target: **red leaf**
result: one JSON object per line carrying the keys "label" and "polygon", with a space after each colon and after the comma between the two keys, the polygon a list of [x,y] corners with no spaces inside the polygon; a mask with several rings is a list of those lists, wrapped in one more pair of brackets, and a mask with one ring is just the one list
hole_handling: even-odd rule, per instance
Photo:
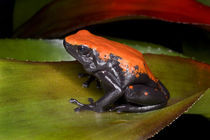
{"label": "red leaf", "polygon": [[55,0],[50,4],[45,7],[41,10],[26,23],[17,30],[14,35],[16,37],[43,37],[47,38],[58,37],[66,34],[72,31],[85,26],[109,20],[116,20],[120,18],[139,18],[139,16],[146,16],[151,18],[155,18],[167,21],[174,22],[178,22],[189,24],[210,25],[210,7],[202,4],[194,0]]}

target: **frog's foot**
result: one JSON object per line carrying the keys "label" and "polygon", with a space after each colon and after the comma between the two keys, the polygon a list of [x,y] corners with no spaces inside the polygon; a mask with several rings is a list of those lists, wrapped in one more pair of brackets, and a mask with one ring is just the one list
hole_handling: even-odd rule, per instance
{"label": "frog's foot", "polygon": [[159,109],[165,106],[166,104],[167,103],[162,103],[160,104],[151,105],[145,106],[138,106],[127,104],[125,104],[113,107],[114,108],[109,109],[110,112],[115,111],[118,113],[125,112],[140,113],[154,110]]}
{"label": "frog's foot", "polygon": [[88,98],[88,100],[90,104],[83,104],[81,103],[77,100],[72,98],[71,100],[70,98],[70,103],[72,103],[77,105],[80,107],[75,108],[74,111],[77,112],[88,110],[96,112],[103,112],[103,110],[99,108],[97,108],[95,104],[93,99],[92,98]]}
{"label": "frog's foot", "polygon": [[71,103],[75,104],[79,106],[83,106],[85,105],[81,103],[77,100],[72,98],[68,101]]}
{"label": "frog's foot", "polygon": [[85,73],[79,73],[78,76],[80,78],[84,77],[88,77],[88,79],[81,85],[85,88],[88,88],[91,83],[95,80],[96,80],[96,86],[97,88],[101,88],[101,86],[99,80],[97,79],[93,76],[89,74]]}

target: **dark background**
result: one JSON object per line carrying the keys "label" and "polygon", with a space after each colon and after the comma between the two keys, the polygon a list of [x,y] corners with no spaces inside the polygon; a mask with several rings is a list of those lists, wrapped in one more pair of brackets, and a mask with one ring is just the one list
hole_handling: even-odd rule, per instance
{"label": "dark background", "polygon": [[[178,24],[174,23],[170,23],[157,20],[124,20],[126,21],[121,21],[103,24],[95,25],[90,26],[85,28],[95,33],[110,36],[123,38],[127,39],[138,40],[159,44],[174,50],[178,52],[182,52],[182,46],[183,40],[191,40],[201,38],[205,38],[205,31],[197,27],[190,25]],[[208,139],[210,130],[210,120],[200,115],[193,115],[185,114],[180,117],[169,126],[164,129],[158,134],[150,140],[170,139],[187,139],[191,138],[204,139]],[[13,16],[13,11],[15,0],[0,0],[0,38],[8,38],[12,36],[13,28],[12,30]]]}
{"label": "dark background", "polygon": [[15,0],[0,0],[0,38],[9,37],[12,35],[12,31],[13,29],[12,30],[13,23],[12,25],[13,21],[13,10],[15,2]]}

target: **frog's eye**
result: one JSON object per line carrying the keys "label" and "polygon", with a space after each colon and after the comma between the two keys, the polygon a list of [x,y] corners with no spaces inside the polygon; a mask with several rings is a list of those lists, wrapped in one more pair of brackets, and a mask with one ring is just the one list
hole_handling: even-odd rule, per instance
{"label": "frog's eye", "polygon": [[83,55],[87,55],[90,51],[90,50],[91,49],[86,46],[80,45],[82,46],[78,46],[78,52]]}

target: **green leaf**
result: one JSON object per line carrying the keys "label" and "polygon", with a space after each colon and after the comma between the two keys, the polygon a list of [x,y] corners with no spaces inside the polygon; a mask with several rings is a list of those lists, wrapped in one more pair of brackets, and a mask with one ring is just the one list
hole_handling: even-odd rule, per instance
{"label": "green leaf", "polygon": [[[52,61],[67,61],[74,60],[65,50],[63,46],[63,40],[56,39],[52,40],[46,40],[38,39],[40,40],[34,39],[0,39],[0,58],[6,58],[20,60],[37,61],[41,62]],[[151,44],[153,43],[148,43],[137,41],[120,39],[116,38],[108,38],[125,44],[126,44],[144,53],[163,54],[173,56],[179,56],[184,57],[184,56],[178,53],[159,45]]]}
{"label": "green leaf", "polygon": [[63,46],[63,41],[61,40],[56,39],[54,40],[45,40],[21,39],[0,39],[0,58],[4,58],[20,60],[29,61],[66,61],[73,60],[73,59],[65,50]]}
{"label": "green leaf", "polygon": [[138,50],[144,54],[145,53],[158,54],[162,54],[172,56],[174,56],[187,57],[182,54],[174,51],[165,47],[160,45],[147,42],[138,41],[134,40],[129,40],[117,38],[107,37],[108,39],[116,41],[127,45]]}
{"label": "green leaf", "polygon": [[82,102],[87,103],[87,98],[92,97],[96,99],[100,98],[103,94],[101,90],[95,88],[95,83],[91,87],[87,89],[81,87],[82,82],[86,79],[81,79],[77,78],[77,74],[84,71],[82,66],[76,62],[53,62],[49,63],[27,62],[23,62],[7,60],[0,60],[0,119],[0,139],[86,139],[145,139],[152,136],[161,129],[168,125],[192,105],[203,93],[209,86],[209,80],[206,75],[210,74],[210,66],[187,59],[176,57],[172,57],[160,55],[144,55],[153,73],[164,83],[171,93],[171,97],[169,101],[168,106],[162,109],[144,113],[125,113],[121,114],[113,113],[100,113],[88,112],[75,113],[73,110],[76,106],[67,102],[71,98],[76,98]]}
{"label": "green leaf", "polygon": [[200,114],[208,118],[210,118],[210,111],[209,109],[210,105],[209,107],[210,99],[210,89],[209,89],[206,91],[205,92],[201,99],[196,103],[195,102],[195,106],[194,104],[193,107],[188,110],[189,111],[185,113],[192,114]]}
{"label": "green leaf", "polygon": [[210,0],[196,0],[199,2],[205,5],[210,6]]}

